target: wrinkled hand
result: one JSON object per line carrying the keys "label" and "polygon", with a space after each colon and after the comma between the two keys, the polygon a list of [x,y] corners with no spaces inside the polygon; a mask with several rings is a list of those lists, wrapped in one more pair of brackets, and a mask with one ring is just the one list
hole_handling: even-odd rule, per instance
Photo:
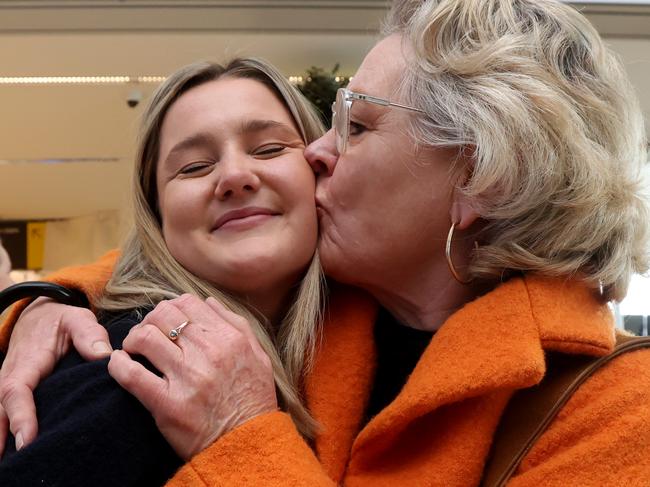
{"label": "wrinkled hand", "polygon": [[19,449],[31,443],[36,437],[38,428],[33,395],[33,390],[43,378],[49,375],[58,361],[68,352],[71,342],[86,360],[96,360],[107,356],[111,351],[107,333],[90,310],[58,303],[46,298],[38,298],[23,311],[12,332],[7,355],[0,371],[0,455],[3,451],[9,428],[16,439],[16,447]]}
{"label": "wrinkled hand", "polygon": [[[109,373],[151,412],[161,432],[180,457],[187,460],[214,442],[225,433],[258,415],[278,409],[271,362],[254,335],[246,319],[229,311],[213,297],[205,301],[187,294],[178,298],[162,302],[142,320],[142,324],[133,328],[123,343],[124,351],[113,351],[109,365]],[[162,378],[149,371],[140,363],[132,360],[128,354],[142,354],[163,374]],[[190,321],[175,342],[169,339],[169,331],[186,321]]]}

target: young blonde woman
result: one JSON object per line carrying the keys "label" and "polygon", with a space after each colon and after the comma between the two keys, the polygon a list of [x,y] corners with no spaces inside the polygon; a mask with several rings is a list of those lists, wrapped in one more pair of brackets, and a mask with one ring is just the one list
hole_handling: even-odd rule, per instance
{"label": "young blonde woman", "polygon": [[[159,344],[164,355],[199,375],[226,358],[205,352],[215,340],[251,360],[241,369],[232,393],[219,399],[224,410],[242,407],[244,412],[203,428],[219,435],[260,414],[280,408],[287,411],[306,438],[314,433],[314,422],[301,402],[302,374],[314,343],[322,293],[320,269],[316,255],[317,221],[314,199],[315,177],[303,155],[304,147],[322,133],[321,125],[307,101],[270,65],[255,59],[238,59],[225,66],[207,63],[192,64],[172,74],[155,93],[145,112],[135,173],[135,224],[106,288],[92,299],[113,346],[125,349],[112,358],[109,369],[129,361],[134,370],[131,381],[147,373],[159,379],[172,395],[178,386],[175,368],[147,350],[147,339]],[[35,392],[41,431],[37,441],[19,452],[23,438],[10,439],[0,466],[0,485],[161,485],[186,458],[206,447],[205,438],[198,442],[166,442],[146,409],[109,377],[106,360],[87,363],[71,352]],[[214,399],[214,391],[184,389],[186,403],[176,420],[177,427],[201,411],[207,398]],[[136,353],[150,360],[132,361],[127,352]]]}

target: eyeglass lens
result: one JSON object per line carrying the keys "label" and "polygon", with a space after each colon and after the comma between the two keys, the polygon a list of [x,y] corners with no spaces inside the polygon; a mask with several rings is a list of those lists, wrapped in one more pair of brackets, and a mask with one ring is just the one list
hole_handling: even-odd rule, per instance
{"label": "eyeglass lens", "polygon": [[336,143],[339,154],[343,154],[346,148],[348,127],[347,118],[348,105],[346,101],[345,90],[341,88],[337,92],[334,110],[333,113],[333,124],[336,136]]}

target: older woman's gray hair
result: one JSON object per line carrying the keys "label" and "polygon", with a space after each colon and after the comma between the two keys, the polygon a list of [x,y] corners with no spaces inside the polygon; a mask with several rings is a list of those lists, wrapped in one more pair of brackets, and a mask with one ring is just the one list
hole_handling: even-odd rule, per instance
{"label": "older woman's gray hair", "polygon": [[412,131],[422,145],[458,147],[463,155],[470,155],[473,169],[463,188],[487,223],[480,247],[473,256],[470,274],[493,279],[517,271],[539,272],[551,276],[581,276],[593,289],[601,289],[605,299],[623,299],[632,273],[648,271],[648,251],[644,246],[647,237],[649,212],[641,191],[642,166],[647,162],[645,130],[640,106],[619,60],[604,44],[590,23],[573,8],[553,0],[433,0],[425,1],[405,0],[396,2],[385,26],[385,34],[399,32],[415,53],[403,86],[410,103],[425,110],[428,116],[414,119]]}

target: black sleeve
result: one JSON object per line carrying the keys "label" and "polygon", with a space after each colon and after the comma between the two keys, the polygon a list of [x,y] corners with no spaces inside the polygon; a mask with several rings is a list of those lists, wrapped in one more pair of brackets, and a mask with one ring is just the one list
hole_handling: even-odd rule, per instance
{"label": "black sleeve", "polygon": [[[13,436],[7,441],[5,454],[0,464],[0,486],[66,486],[152,486],[163,485],[183,463],[162,436],[149,412],[131,395],[119,386],[110,376],[107,369],[108,359],[87,363],[74,351],[65,357],[54,373],[40,384],[35,391],[35,400],[38,413],[39,431],[37,439],[26,448],[16,453]],[[119,316],[107,326],[114,347],[120,346],[129,329],[138,321],[133,314]]]}

